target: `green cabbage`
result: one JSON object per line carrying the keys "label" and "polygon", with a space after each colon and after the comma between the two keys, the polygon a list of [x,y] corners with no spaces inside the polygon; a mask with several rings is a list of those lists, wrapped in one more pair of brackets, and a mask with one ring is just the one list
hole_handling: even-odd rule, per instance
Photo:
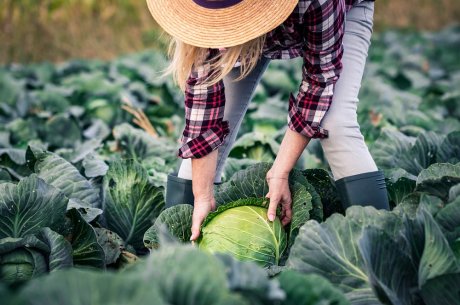
{"label": "green cabbage", "polygon": [[227,206],[224,206],[208,218],[203,225],[201,238],[199,241],[199,248],[212,253],[220,252],[223,253],[229,253],[241,260],[251,260],[265,266],[274,265],[278,264],[283,253],[287,246],[287,235],[278,217],[272,222],[267,219],[267,208],[259,205],[263,199],[244,199]]}
{"label": "green cabbage", "polygon": [[68,268],[73,266],[72,257],[72,248],[70,243],[61,235],[48,228],[43,228],[38,233],[29,235],[23,238],[13,238],[9,237],[0,239],[0,281],[7,283],[12,283],[24,281],[41,275],[51,271]]}
{"label": "green cabbage", "polygon": [[[322,218],[322,208],[320,198],[299,170],[293,170],[289,178],[289,186],[292,198],[292,218],[290,223],[283,228],[278,218],[272,223],[267,218],[267,212],[269,201],[264,197],[268,190],[268,186],[265,177],[267,172],[271,167],[271,163],[258,163],[234,174],[230,180],[216,187],[214,193],[218,210],[210,213],[203,222],[201,228],[202,233],[197,242],[200,248],[209,252],[222,252],[230,254],[242,260],[249,260],[257,262],[264,266],[283,265],[289,255],[289,250],[295,239],[301,226],[312,217]],[[170,234],[182,242],[188,243],[191,235],[190,229],[192,221],[193,207],[189,205],[177,205],[163,210],[153,225],[144,234],[144,246],[152,250],[161,246],[158,236],[159,229],[163,223]],[[282,209],[278,205],[278,212]]]}

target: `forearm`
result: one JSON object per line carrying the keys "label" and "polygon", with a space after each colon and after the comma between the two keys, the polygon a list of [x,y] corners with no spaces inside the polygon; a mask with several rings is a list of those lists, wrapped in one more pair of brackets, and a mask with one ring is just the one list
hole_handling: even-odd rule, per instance
{"label": "forearm", "polygon": [[272,167],[272,175],[275,177],[281,176],[282,177],[286,177],[295,165],[300,156],[311,139],[297,132],[293,131],[288,127],[287,130],[282,141],[279,151]]}
{"label": "forearm", "polygon": [[207,200],[213,197],[213,193],[214,181],[216,170],[217,162],[218,150],[215,150],[201,158],[192,158],[192,172],[193,190],[195,201],[202,200]]}

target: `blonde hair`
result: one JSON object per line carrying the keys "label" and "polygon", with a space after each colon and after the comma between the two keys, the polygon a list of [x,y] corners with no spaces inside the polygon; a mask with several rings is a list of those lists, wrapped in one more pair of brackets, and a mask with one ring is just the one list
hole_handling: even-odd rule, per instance
{"label": "blonde hair", "polygon": [[225,52],[216,52],[215,56],[209,56],[210,52],[210,48],[203,48],[187,44],[175,38],[171,38],[169,43],[168,54],[170,61],[169,65],[163,72],[162,77],[172,74],[175,82],[183,92],[186,87],[186,82],[192,71],[196,68],[206,64],[211,71],[209,77],[199,84],[203,86],[211,86],[224,78],[232,69],[239,59],[241,63],[240,70],[240,75],[235,81],[241,80],[249,74],[256,65],[262,54],[266,36],[265,34],[254,39],[242,44],[226,48]]}

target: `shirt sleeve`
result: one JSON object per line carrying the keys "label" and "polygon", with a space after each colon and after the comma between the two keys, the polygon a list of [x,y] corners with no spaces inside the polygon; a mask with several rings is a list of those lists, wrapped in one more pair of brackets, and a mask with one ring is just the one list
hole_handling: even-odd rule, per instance
{"label": "shirt sleeve", "polygon": [[[181,138],[182,146],[179,148],[177,156],[184,159],[189,158],[200,158],[210,153],[222,144],[224,139],[229,134],[229,128],[228,121],[223,121],[225,101],[225,92],[224,85],[222,80],[211,86],[206,86],[201,83],[211,74],[210,64],[206,61],[203,65],[193,68],[186,82],[185,97],[185,127]],[[209,49],[207,60],[209,59],[219,50]]]}
{"label": "shirt sleeve", "polygon": [[343,0],[316,0],[311,3],[304,16],[305,46],[303,56],[302,79],[297,97],[290,93],[289,101],[288,128],[310,138],[328,138],[328,132],[319,125],[332,103],[333,89],[342,69],[342,63],[343,47],[342,43],[344,31],[345,6]]}

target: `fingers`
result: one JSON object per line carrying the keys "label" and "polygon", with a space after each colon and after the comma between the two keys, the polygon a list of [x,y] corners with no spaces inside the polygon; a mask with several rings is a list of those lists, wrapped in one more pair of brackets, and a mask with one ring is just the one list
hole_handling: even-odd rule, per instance
{"label": "fingers", "polygon": [[200,231],[201,225],[204,219],[199,210],[195,209],[194,210],[192,218],[192,223],[191,230],[192,234],[190,239],[191,241],[195,241],[200,235]]}
{"label": "fingers", "polygon": [[292,211],[290,207],[284,209],[284,214],[281,220],[282,225],[284,226],[291,222],[292,218]]}
{"label": "fingers", "polygon": [[198,221],[194,220],[192,223],[192,227],[191,228],[192,234],[190,240],[190,241],[194,241],[199,237],[200,233],[200,229],[201,223]]}
{"label": "fingers", "polygon": [[280,199],[274,198],[270,198],[270,202],[268,210],[268,218],[270,221],[274,221],[276,214],[276,210],[279,200]]}
{"label": "fingers", "polygon": [[215,210],[216,208],[216,204],[215,200],[210,200],[212,201],[195,201],[194,205],[192,218],[191,235],[190,241],[194,241],[200,236],[200,232],[201,226],[204,220],[207,216],[211,210]]}
{"label": "fingers", "polygon": [[284,226],[290,222],[292,218],[292,207],[291,209],[292,201],[289,195],[287,198],[285,197],[282,203],[282,207],[283,215],[281,219],[282,225]]}

